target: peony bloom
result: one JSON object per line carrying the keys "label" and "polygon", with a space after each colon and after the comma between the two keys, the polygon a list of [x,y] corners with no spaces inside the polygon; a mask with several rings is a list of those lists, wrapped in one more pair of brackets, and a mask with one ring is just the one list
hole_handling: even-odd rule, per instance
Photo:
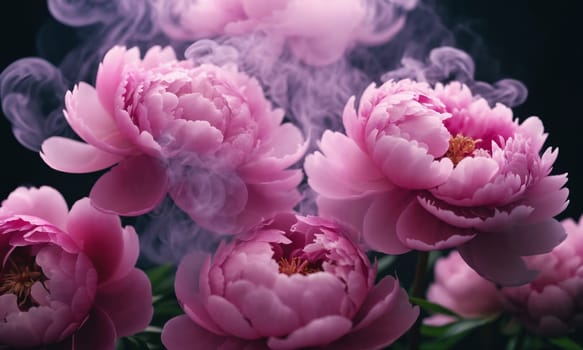
{"label": "peony bloom", "polygon": [[214,257],[193,254],[185,257],[179,265],[175,283],[176,294],[186,314],[170,320],[163,329],[162,341],[169,350],[198,348],[203,349],[288,349],[308,348],[329,349],[380,349],[398,339],[416,320],[419,310],[409,304],[407,294],[391,276],[374,285],[376,270],[362,251],[344,235],[340,227],[316,217],[301,217],[290,214],[280,214],[270,221],[230,243],[220,246]]}
{"label": "peony bloom", "polygon": [[296,188],[302,178],[301,170],[285,170],[302,157],[305,146],[299,130],[290,124],[281,124],[284,111],[272,109],[257,81],[231,67],[204,65],[193,67],[189,61],[177,61],[172,48],[152,47],[141,60],[139,50],[114,47],[106,55],[98,70],[96,88],[82,82],[66,95],[66,118],[73,129],[86,143],[60,137],[51,137],[43,143],[41,155],[47,164],[60,171],[78,173],[97,171],[115,165],[96,182],[89,196],[93,205],[102,210],[123,215],[138,215],[150,211],[169,193],[178,206],[202,226],[216,231],[234,233],[242,227],[253,225],[279,210],[290,210],[301,198]]}
{"label": "peony bloom", "polygon": [[583,216],[577,223],[571,219],[564,220],[562,223],[568,234],[566,239],[550,253],[526,258],[528,266],[541,271],[540,275],[527,285],[502,289],[506,301],[508,310],[519,318],[526,327],[535,333],[546,336],[556,336],[565,335],[570,332],[583,330]]}
{"label": "peony bloom", "polygon": [[3,262],[0,274],[0,313],[3,320],[0,324],[0,343],[11,348],[33,348],[101,350],[114,349],[117,338],[133,334],[146,328],[153,314],[151,285],[146,275],[134,267],[139,251],[138,238],[132,227],[122,228],[118,217],[95,210],[86,198],[76,202],[69,213],[64,198],[54,189],[46,187],[36,189],[17,188],[0,206],[0,255]]}
{"label": "peony bloom", "polygon": [[198,1],[184,0],[158,1],[154,4],[160,27],[168,36],[174,39],[191,41],[221,35],[238,35],[259,32],[266,34],[271,43],[286,44],[296,56],[308,64],[323,65],[331,63],[342,57],[345,51],[358,43],[369,45],[379,44],[389,40],[398,33],[405,23],[405,10],[412,10],[417,4],[416,0],[393,1],[382,3],[376,0],[336,0],[332,7],[328,0],[245,0],[202,0]]}
{"label": "peony bloom", "polygon": [[521,257],[548,252],[565,238],[564,228],[553,218],[567,206],[566,174],[549,176],[558,152],[547,149],[540,155],[546,137],[540,118],[530,117],[521,124],[514,120],[510,109],[499,104],[491,108],[484,99],[474,97],[466,86],[456,82],[431,88],[428,84],[403,80],[386,82],[380,87],[371,86],[363,93],[358,109],[354,108],[354,97],[348,101],[343,116],[346,134],[327,131],[319,142],[321,151],[307,157],[305,167],[311,187],[318,193],[319,215],[343,221],[361,233],[369,248],[391,254],[400,254],[412,249],[428,251],[456,247],[465,261],[481,275],[502,285],[520,285],[530,280],[537,274],[525,266]]}
{"label": "peony bloom", "polygon": [[[447,257],[439,258],[436,263],[434,269],[434,281],[429,287],[427,293],[427,300],[445,307],[453,311],[457,314],[465,318],[483,318],[501,313],[504,309],[502,296],[495,284],[483,278],[468,266],[457,251],[452,251]],[[434,315],[424,321],[428,324],[435,325],[441,325],[454,321],[453,317],[442,315]]]}

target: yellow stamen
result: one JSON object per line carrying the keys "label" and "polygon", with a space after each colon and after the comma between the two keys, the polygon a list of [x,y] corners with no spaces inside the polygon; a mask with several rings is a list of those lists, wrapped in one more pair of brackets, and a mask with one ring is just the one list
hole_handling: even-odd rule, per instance
{"label": "yellow stamen", "polygon": [[445,157],[450,158],[455,166],[464,158],[473,153],[476,147],[476,143],[480,142],[482,140],[475,140],[470,137],[463,136],[459,134],[454,137],[450,138],[449,143],[449,147],[446,153]]}
{"label": "yellow stamen", "polygon": [[23,248],[16,248],[8,258],[5,265],[0,272],[0,296],[8,293],[16,295],[18,306],[21,311],[26,311],[32,307],[40,305],[31,297],[31,288],[36,282],[40,281],[45,289],[44,283],[47,279],[39,265],[36,262],[34,257],[21,250]]}
{"label": "yellow stamen", "polygon": [[289,260],[285,258],[280,259],[279,264],[279,272],[285,274],[289,276],[298,273],[303,275],[307,275],[313,273],[322,271],[321,267],[311,264],[308,260],[299,258],[298,257],[294,257]]}

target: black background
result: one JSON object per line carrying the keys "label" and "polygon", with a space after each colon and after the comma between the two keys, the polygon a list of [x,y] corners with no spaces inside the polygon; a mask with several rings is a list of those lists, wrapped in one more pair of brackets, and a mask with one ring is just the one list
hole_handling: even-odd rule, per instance
{"label": "black background", "polygon": [[[580,83],[583,77],[583,29],[579,1],[485,0],[439,0],[439,13],[447,26],[458,33],[475,33],[470,41],[459,40],[461,47],[477,55],[478,78],[488,81],[507,77],[521,80],[529,88],[529,96],[526,102],[515,110],[515,115],[522,120],[531,115],[536,115],[542,118],[549,136],[546,144],[560,149],[558,160],[555,164],[554,174],[568,172],[571,204],[561,216],[578,218],[583,212],[583,170],[579,168],[580,152],[583,148],[582,119],[583,88]],[[37,154],[22,147],[13,137],[7,120],[0,118],[1,163],[0,168],[0,198],[5,198],[9,192],[19,185],[50,185],[59,189],[70,202],[87,194],[97,174],[65,174],[50,169],[42,162]],[[20,0],[16,1],[3,1],[0,5],[0,31],[1,35],[0,70],[18,58],[36,55],[35,38],[39,28],[50,16],[43,0]]]}

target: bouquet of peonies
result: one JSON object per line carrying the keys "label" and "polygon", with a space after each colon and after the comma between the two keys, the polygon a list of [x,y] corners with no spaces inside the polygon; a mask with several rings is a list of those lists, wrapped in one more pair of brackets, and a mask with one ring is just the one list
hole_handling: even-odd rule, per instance
{"label": "bouquet of peonies", "polygon": [[[66,173],[99,173],[87,194],[70,206],[58,190],[48,186],[16,188],[0,205],[0,349],[128,350],[133,349],[454,349],[482,341],[487,348],[526,349],[547,348],[582,349],[576,332],[583,330],[583,222],[556,219],[568,205],[567,175],[552,173],[558,150],[545,146],[547,136],[540,118],[516,119],[511,108],[526,100],[526,88],[510,78],[491,84],[474,79],[474,62],[467,53],[434,40],[422,50],[413,49],[427,34],[417,28],[432,22],[431,35],[447,35],[427,3],[412,0],[337,0],[331,7],[328,0],[123,0],[118,2],[47,0],[51,15],[77,35],[77,42],[54,63],[39,57],[16,60],[0,74],[1,105],[19,143],[37,153],[50,168]],[[38,46],[47,48],[59,35],[47,31]],[[500,336],[480,338],[478,332],[495,332]]]}

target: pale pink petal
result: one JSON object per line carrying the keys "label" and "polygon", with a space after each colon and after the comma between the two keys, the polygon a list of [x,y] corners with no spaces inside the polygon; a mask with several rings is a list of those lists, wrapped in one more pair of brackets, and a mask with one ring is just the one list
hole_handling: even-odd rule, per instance
{"label": "pale pink petal", "polygon": [[194,121],[178,119],[171,122],[171,123],[167,131],[172,137],[178,148],[174,151],[191,152],[198,155],[203,155],[217,150],[223,142],[223,135],[221,131],[214,127],[209,122],[198,120]]}
{"label": "pale pink petal", "polygon": [[176,61],[176,55],[173,48],[171,46],[161,47],[156,45],[149,48],[145,54],[143,59],[141,63],[144,68],[149,69],[157,67],[162,64],[170,62]]}
{"label": "pale pink petal", "polygon": [[523,202],[531,207],[535,208],[531,215],[534,220],[538,220],[542,218],[554,217],[563,211],[567,206],[569,202],[568,200],[569,190],[563,187],[567,182],[567,174],[561,174],[563,175],[548,176],[541,179],[534,185],[530,187],[528,192],[525,196]]}
{"label": "pale pink petal", "polygon": [[128,139],[121,133],[113,118],[113,114],[106,111],[98,99],[97,92],[93,87],[81,81],[74,89],[72,93],[68,92],[65,97],[66,109],[64,114],[69,124],[78,135],[85,141],[104,151],[120,155],[125,155],[135,153],[134,147]]}
{"label": "pale pink petal", "polygon": [[[447,198],[448,203],[457,204],[466,204],[465,200],[472,199],[474,193],[491,182],[494,176],[498,173],[499,169],[497,162],[490,158],[482,157],[468,157],[463,159],[458,163],[445,183],[439,186],[435,189],[431,191],[437,198]],[[476,203],[474,201],[467,204],[470,205],[482,205],[491,203]],[[507,197],[508,193],[503,193],[494,199]],[[499,200],[493,202],[497,205]],[[507,192],[507,187],[502,190]]]}
{"label": "pale pink petal", "polygon": [[[342,121],[343,119],[343,124],[346,130],[346,135],[356,143],[361,149],[365,149],[364,136],[364,128],[363,123],[364,121],[358,118],[358,115],[355,109],[355,96],[350,97],[345,106],[343,112]],[[365,101],[368,94],[372,94],[372,92],[376,87],[374,83],[367,87],[362,96],[361,101]]]}
{"label": "pale pink petal", "polygon": [[96,80],[96,88],[99,100],[106,111],[113,117],[115,109],[115,97],[117,94],[123,78],[124,68],[127,65],[138,64],[140,60],[140,54],[138,48],[133,48],[129,50],[121,46],[115,46],[107,52],[103,60],[98,69]]}
{"label": "pale pink petal", "polygon": [[443,158],[440,160],[435,160],[433,156],[429,154],[427,150],[415,142],[388,135],[382,135],[375,143],[372,153],[372,157],[382,169],[384,173],[392,183],[406,189],[428,189],[445,183],[451,173],[453,168],[453,164],[449,158]]}
{"label": "pale pink petal", "polygon": [[67,138],[55,136],[49,138],[42,143],[40,155],[44,162],[52,168],[63,172],[72,173],[83,173],[92,172],[104,169],[117,163],[123,159],[123,156],[103,151],[91,145]]}
{"label": "pale pink petal", "polygon": [[351,140],[342,134],[325,131],[320,144],[321,151],[307,156],[304,165],[310,186],[321,195],[331,199],[356,197],[371,192],[385,191],[391,188],[385,177],[364,152]]}
{"label": "pale pink petal", "polygon": [[471,230],[461,229],[447,224],[430,214],[416,201],[411,201],[403,211],[398,220],[396,227],[397,235],[403,244],[413,249],[426,251],[444,249],[458,246],[472,240],[476,234],[475,230]]}
{"label": "pale pink petal", "polygon": [[[256,329],[260,330],[260,335],[267,337],[272,336],[281,337],[285,336],[300,326],[299,320],[296,311],[284,304],[272,290],[265,287],[259,287],[255,284],[248,281],[243,280],[234,282],[226,286],[225,297],[232,301],[241,311],[242,313]],[[278,323],[273,321],[278,319]]]}
{"label": "pale pink petal", "polygon": [[91,191],[90,196],[93,205],[102,210],[119,214],[133,216],[142,214],[151,210],[159,204],[167,192],[167,178],[166,171],[162,165],[156,160],[146,156],[139,156],[125,159],[96,181]]}
{"label": "pale pink petal", "polygon": [[143,271],[134,268],[127,276],[105,286],[99,288],[96,297],[95,304],[109,316],[115,326],[117,335],[119,337],[132,335],[145,329],[150,323],[153,314],[151,285],[149,279]]}
{"label": "pale pink petal", "polygon": [[43,186],[39,188],[30,188],[20,187],[14,190],[2,203],[0,210],[0,215],[16,214],[23,215],[28,215],[40,218],[62,229],[64,228],[68,213],[68,207],[66,202],[62,195],[55,189],[47,186]]}
{"label": "pale pink petal", "polygon": [[282,167],[287,167],[291,165],[301,157],[307,148],[307,142],[304,141],[304,138],[299,128],[291,123],[284,123],[286,124],[279,125],[273,132],[271,136],[276,142],[274,142],[272,150],[269,155],[282,160]]}
{"label": "pale pink petal", "polygon": [[306,347],[319,346],[327,345],[331,342],[340,338],[349,332],[352,326],[352,322],[344,317],[335,315],[330,315],[312,321],[305,326],[297,329],[285,338],[270,337],[268,341],[268,345],[270,349],[279,350],[285,350],[298,349]]}
{"label": "pale pink petal", "polygon": [[117,337],[115,330],[115,326],[107,314],[95,307],[80,329],[73,336],[74,349],[93,350],[114,350],[115,348]]}

